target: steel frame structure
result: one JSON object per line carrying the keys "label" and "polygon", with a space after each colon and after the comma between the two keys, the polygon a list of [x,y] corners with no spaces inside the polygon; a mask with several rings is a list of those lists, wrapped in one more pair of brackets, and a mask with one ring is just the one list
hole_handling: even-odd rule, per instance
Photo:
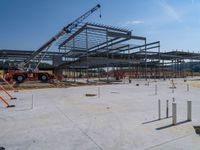
{"label": "steel frame structure", "polygon": [[[108,74],[110,68],[117,69],[122,68],[137,70],[137,72],[142,72],[142,76],[147,79],[148,75],[150,74],[154,76],[164,76],[164,70],[166,66],[171,65],[175,66],[174,70],[180,74],[180,68],[178,68],[179,65],[185,62],[185,60],[200,60],[200,54],[198,53],[185,52],[181,51],[161,52],[160,49],[160,41],[153,42],[151,43],[147,43],[147,38],[142,36],[136,36],[129,30],[116,27],[92,23],[81,23],[69,33],[63,36],[58,42],[58,50],[51,51],[47,52],[42,52],[39,56],[35,57],[33,61],[38,61],[44,56],[43,60],[46,61],[52,62],[55,56],[62,59],[61,63],[53,68],[60,69],[70,69],[74,71],[78,69],[85,70],[88,78],[88,70],[93,68],[97,69],[102,68],[106,68],[107,74]],[[22,61],[27,59],[34,51],[23,50],[25,51],[17,50],[0,50],[0,60],[5,60]],[[109,75],[106,76],[108,80]]]}

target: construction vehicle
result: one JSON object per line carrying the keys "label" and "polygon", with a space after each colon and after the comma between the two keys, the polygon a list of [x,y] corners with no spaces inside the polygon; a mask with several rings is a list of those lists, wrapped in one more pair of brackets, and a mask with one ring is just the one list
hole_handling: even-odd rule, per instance
{"label": "construction vehicle", "polygon": [[[25,66],[27,66],[27,64],[42,52],[45,51],[47,52],[48,50],[55,41],[62,36],[69,33],[82,22],[86,18],[97,10],[101,8],[100,4],[97,5],[88,11],[71,23],[66,26],[54,36],[40,47],[40,48],[32,53],[30,57],[20,64],[17,70],[9,70],[4,76],[5,79],[9,81],[13,80],[18,82],[20,83],[26,80],[39,80],[43,82],[47,82],[55,77],[54,75],[44,72],[39,72],[38,69],[39,64],[42,60],[45,57],[42,57],[38,64],[37,64],[35,69],[33,69],[25,70]],[[101,11],[100,13],[100,19],[101,17]],[[46,53],[43,54],[43,55],[44,56]]]}
{"label": "construction vehicle", "polygon": [[50,81],[50,80],[55,78],[55,76],[54,75],[47,72],[41,72],[31,71],[15,70],[9,70],[4,76],[4,78],[8,81],[13,81],[13,80],[17,82],[17,83],[21,83],[25,81],[25,80],[32,81],[38,80],[42,82],[46,82]]}

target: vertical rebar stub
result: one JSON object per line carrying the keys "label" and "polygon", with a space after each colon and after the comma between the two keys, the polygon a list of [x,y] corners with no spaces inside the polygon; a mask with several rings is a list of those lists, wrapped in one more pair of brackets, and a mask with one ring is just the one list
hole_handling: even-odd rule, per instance
{"label": "vertical rebar stub", "polygon": [[169,116],[169,100],[166,100],[166,118],[170,117]]}
{"label": "vertical rebar stub", "polygon": [[158,118],[160,121],[161,117],[161,103],[159,99],[158,101]]}
{"label": "vertical rebar stub", "polygon": [[177,121],[177,110],[176,103],[172,103],[172,124],[175,125],[176,125]]}
{"label": "vertical rebar stub", "polygon": [[187,119],[188,121],[192,121],[192,101],[187,101]]}
{"label": "vertical rebar stub", "polygon": [[157,83],[155,86],[155,95],[157,95]]}

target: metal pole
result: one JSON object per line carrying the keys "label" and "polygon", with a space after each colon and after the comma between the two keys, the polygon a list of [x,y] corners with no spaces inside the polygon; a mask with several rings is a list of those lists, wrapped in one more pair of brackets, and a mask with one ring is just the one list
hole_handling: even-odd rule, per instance
{"label": "metal pole", "polygon": [[131,83],[130,74],[131,74],[130,67],[130,49],[128,44],[128,66],[129,64],[128,69],[129,67],[128,73],[128,78],[129,76],[128,80],[129,78],[129,83]]}
{"label": "metal pole", "polygon": [[[73,72],[74,82],[76,82],[75,71],[75,67],[74,62],[75,64],[75,58],[72,60],[74,61],[73,66]],[[75,39],[73,37],[73,49],[75,52]]]}
{"label": "metal pole", "polygon": [[155,86],[155,95],[157,95],[157,83]]}
{"label": "metal pole", "polygon": [[185,60],[183,60],[183,76],[185,79],[185,68],[184,70],[185,66]]}
{"label": "metal pole", "polygon": [[160,59],[161,61],[160,54],[160,40],[158,46],[159,59],[159,64],[158,68],[159,74],[159,79],[161,74],[160,71]]}
{"label": "metal pole", "polygon": [[161,117],[161,103],[159,99],[158,101],[158,118],[160,121]]}
{"label": "metal pole", "polygon": [[177,121],[177,110],[176,103],[172,103],[172,124],[175,125],[176,125]]}
{"label": "metal pole", "polygon": [[189,84],[187,84],[187,91],[189,91]]}
{"label": "metal pole", "polygon": [[147,43],[145,38],[145,79],[147,82],[147,48],[146,43]]}
{"label": "metal pole", "polygon": [[87,68],[86,72],[87,80],[87,84],[89,82],[88,69],[88,64],[89,66],[88,61],[88,37],[87,26],[86,28],[86,52],[87,50],[86,55],[86,60],[87,66],[86,70]]}
{"label": "metal pole", "polygon": [[162,60],[162,70],[163,80],[165,80],[165,77],[166,75],[164,71],[164,60]]}
{"label": "metal pole", "polygon": [[166,118],[170,117],[169,116],[169,100],[167,100],[166,103]]}
{"label": "metal pole", "polygon": [[188,121],[192,121],[192,101],[187,101],[187,119]]}
{"label": "metal pole", "polygon": [[107,83],[109,79],[109,73],[108,75],[109,69],[109,53],[108,40],[108,36],[107,32],[108,34],[108,30],[107,28],[106,37],[106,43],[107,57],[106,61],[107,71]]}

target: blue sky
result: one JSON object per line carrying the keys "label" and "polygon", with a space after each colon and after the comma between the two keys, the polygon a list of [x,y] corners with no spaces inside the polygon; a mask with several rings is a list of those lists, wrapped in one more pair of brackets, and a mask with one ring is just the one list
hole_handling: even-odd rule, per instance
{"label": "blue sky", "polygon": [[99,18],[99,12],[97,12],[88,18],[87,21],[100,23],[117,26],[129,29],[136,35],[146,36],[149,43],[150,42],[161,40],[161,51],[167,51],[175,49],[186,50],[199,51],[200,45],[200,0],[0,0],[0,48],[11,49],[36,49],[39,47],[63,27],[81,15],[86,11],[90,9],[98,3],[102,4],[102,19]]}

